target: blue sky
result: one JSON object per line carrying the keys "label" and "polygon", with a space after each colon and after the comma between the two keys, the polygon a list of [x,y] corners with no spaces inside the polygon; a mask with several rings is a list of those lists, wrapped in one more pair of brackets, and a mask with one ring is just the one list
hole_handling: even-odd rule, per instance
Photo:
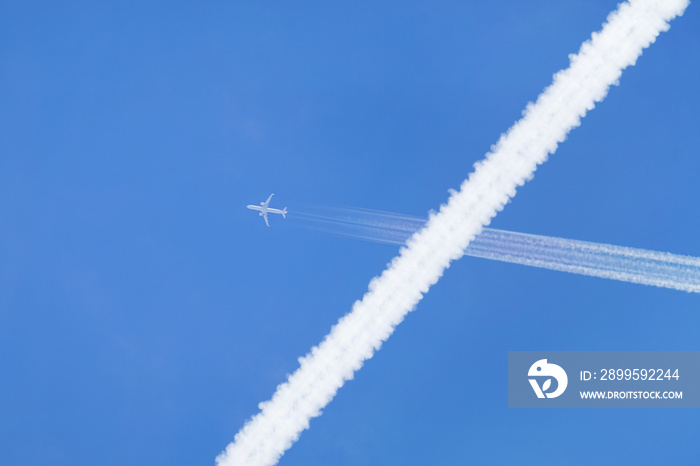
{"label": "blue sky", "polygon": [[[308,206],[349,206],[423,215],[440,205],[505,131],[613,9],[617,1],[526,2],[302,2],[294,5],[269,2],[213,2],[205,5],[138,2],[115,4],[24,2],[4,5],[0,21],[0,358],[0,463],[9,465],[54,464],[210,464],[245,422],[297,366],[297,358],[317,344],[397,252],[398,247],[354,240],[304,228],[292,213]],[[527,463],[698,463],[698,426],[693,410],[516,410],[507,408],[507,352],[515,350],[697,350],[700,301],[697,295],[468,258],[456,262],[382,348],[343,389],[282,460],[285,465]],[[693,4],[639,60],[496,219],[492,227],[700,256],[699,186],[700,16]],[[289,208],[289,219],[273,217],[269,228],[244,205],[262,201],[273,191],[273,206]]]}

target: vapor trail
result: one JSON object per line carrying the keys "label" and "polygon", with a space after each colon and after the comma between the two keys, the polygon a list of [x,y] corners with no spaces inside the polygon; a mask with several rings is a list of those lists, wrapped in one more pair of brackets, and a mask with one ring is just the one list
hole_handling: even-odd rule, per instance
{"label": "vapor trail", "polygon": [[300,360],[300,366],[275,392],[272,399],[259,405],[261,410],[239,431],[234,440],[217,459],[218,465],[273,465],[308,426],[311,418],[319,415],[338,390],[381,346],[409,311],[413,310],[423,295],[441,276],[452,260],[460,258],[467,245],[516,192],[516,188],[532,177],[537,165],[545,161],[549,153],[553,153],[571,129],[579,125],[582,117],[604,98],[610,85],[617,83],[623,69],[633,64],[647,46],[654,42],[659,33],[669,28],[668,21],[681,14],[688,4],[688,0],[631,0],[622,4],[608,17],[603,29],[583,44],[577,55],[570,56],[570,67],[555,74],[553,83],[540,95],[535,103],[527,106],[522,117],[498,142],[463,183],[460,191],[454,193],[435,215],[430,216],[426,227],[412,236],[380,277],[372,279],[365,296],[354,304],[351,312],[340,319],[323,341]]}
{"label": "vapor trail", "polygon": [[[483,228],[480,234],[471,241],[464,251],[465,255],[572,273],[679,290],[700,293],[700,258],[634,248],[538,235],[519,233],[495,229]],[[296,213],[297,217],[314,228],[342,235],[389,244],[404,244],[409,237],[425,225],[426,220],[417,217],[364,209],[349,209],[323,208],[310,213]]]}

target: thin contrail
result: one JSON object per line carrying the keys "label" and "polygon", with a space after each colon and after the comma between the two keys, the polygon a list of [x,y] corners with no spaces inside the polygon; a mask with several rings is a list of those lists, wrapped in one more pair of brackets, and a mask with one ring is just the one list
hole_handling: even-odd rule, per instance
{"label": "thin contrail", "polygon": [[[695,257],[606,244],[539,235],[527,234],[488,228],[483,228],[480,234],[473,239],[464,251],[465,255],[572,273],[679,290],[700,293],[700,258]],[[304,221],[303,225],[338,234],[382,243],[402,245],[414,233],[425,225],[426,219],[376,210],[344,208],[317,208],[310,212],[296,212],[295,218]]]}
{"label": "thin contrail", "polygon": [[477,163],[470,176],[427,223],[426,227],[412,236],[380,277],[371,280],[368,293],[354,304],[351,312],[340,319],[323,341],[300,360],[300,366],[283,384],[279,385],[271,400],[259,404],[261,411],[246,423],[226,450],[215,459],[219,465],[264,465],[275,464],[309,424],[333,398],[338,390],[376,351],[434,283],[438,281],[450,262],[461,257],[468,244],[515,194],[516,188],[531,179],[537,166],[545,161],[586,113],[606,96],[609,86],[617,82],[624,68],[631,65],[661,32],[669,28],[668,22],[686,9],[689,0],[629,0],[609,16],[603,29],[583,44],[577,55],[570,56],[570,67],[556,74],[552,84],[531,104],[526,107],[523,118],[502,136],[483,161]]}

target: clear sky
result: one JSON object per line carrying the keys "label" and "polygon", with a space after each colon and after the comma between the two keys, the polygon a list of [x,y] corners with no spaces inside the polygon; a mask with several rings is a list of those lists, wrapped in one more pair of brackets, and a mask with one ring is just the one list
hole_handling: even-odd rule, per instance
{"label": "clear sky", "polygon": [[[616,0],[451,2],[229,2],[158,2],[5,2],[0,18],[0,465],[209,464],[312,346],[318,343],[399,250],[396,246],[358,241],[309,229],[292,214],[309,206],[360,207],[420,216],[439,206],[511,124],[616,6]],[[699,295],[464,257],[453,265],[384,345],[283,457],[283,465],[438,464],[609,463],[698,464],[700,427],[694,410],[516,410],[507,408],[507,352],[515,350],[698,350]],[[700,256],[700,158],[700,13],[694,3],[638,61],[492,223],[497,228]],[[263,201],[274,191],[272,207],[289,207],[289,219],[270,216],[270,228],[244,205]]]}

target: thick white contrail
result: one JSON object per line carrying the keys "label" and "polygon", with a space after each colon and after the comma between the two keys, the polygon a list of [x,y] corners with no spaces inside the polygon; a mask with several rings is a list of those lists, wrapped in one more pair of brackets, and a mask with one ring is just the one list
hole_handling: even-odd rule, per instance
{"label": "thick white contrail", "polygon": [[[700,293],[700,258],[662,252],[546,236],[520,233],[488,228],[483,228],[480,234],[473,239],[464,251],[465,255],[579,274],[628,282]],[[389,244],[404,244],[409,237],[425,225],[426,219],[375,210],[359,209],[318,208],[311,212],[300,212],[295,215],[313,228],[342,235]]]}
{"label": "thick white contrail", "polygon": [[603,29],[583,44],[578,54],[570,57],[570,66],[555,75],[553,83],[524,112],[524,116],[502,137],[482,162],[475,164],[475,169],[437,214],[431,216],[425,228],[413,235],[381,275],[370,282],[368,293],[354,304],[351,312],[340,319],[323,341],[300,360],[300,366],[276,391],[271,399],[258,405],[261,410],[239,431],[234,440],[217,459],[218,465],[273,465],[308,426],[311,418],[319,415],[338,390],[375,352],[442,274],[452,261],[461,257],[466,246],[515,194],[516,188],[532,177],[537,165],[544,162],[588,111],[607,94],[609,86],[617,82],[623,69],[635,63],[644,48],[654,42],[659,33],[669,28],[668,21],[681,14],[688,5],[688,0],[631,0],[622,4],[608,17]]}

